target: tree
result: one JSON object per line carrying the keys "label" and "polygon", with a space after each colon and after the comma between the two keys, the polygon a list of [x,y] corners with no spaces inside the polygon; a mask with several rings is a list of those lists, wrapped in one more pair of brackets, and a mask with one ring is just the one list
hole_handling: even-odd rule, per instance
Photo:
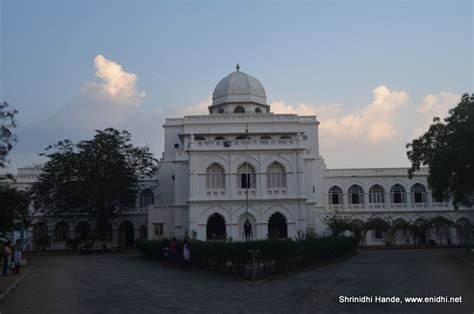
{"label": "tree", "polygon": [[27,192],[18,191],[12,188],[0,186],[0,235],[4,234],[11,231],[16,221],[17,222],[21,222],[25,227],[28,223],[28,209],[30,202],[30,200]]}
{"label": "tree", "polygon": [[442,245],[442,241],[443,231],[445,228],[453,226],[453,222],[446,218],[442,216],[437,216],[429,220],[429,225],[439,236],[439,241],[440,245]]}
{"label": "tree", "polygon": [[352,219],[347,217],[343,217],[336,215],[324,217],[324,221],[328,226],[331,230],[332,236],[338,236],[347,230],[353,232],[354,237],[361,239],[362,230],[362,226],[356,221]]}
{"label": "tree", "polygon": [[37,182],[33,184],[31,191],[35,207],[45,212],[44,219],[66,219],[81,216],[95,219],[94,238],[106,232],[108,222],[124,210],[134,208],[140,188],[139,177],[150,177],[157,171],[157,161],[150,152],[148,147],[134,147],[131,142],[131,136],[129,132],[109,128],[104,130],[97,130],[95,136],[90,140],[86,140],[75,144],[69,140],[64,140],[46,148],[44,155],[49,158],[43,168]]}
{"label": "tree", "polygon": [[384,219],[382,217],[372,216],[365,222],[364,223],[362,227],[363,231],[363,237],[364,239],[368,231],[373,230],[376,232],[381,232],[386,233],[390,228],[390,223],[388,222]]}
{"label": "tree", "polygon": [[13,145],[17,140],[17,138],[11,130],[16,127],[15,116],[17,113],[17,111],[10,108],[7,102],[0,102],[0,168],[5,168],[8,163],[7,155],[13,147]]}
{"label": "tree", "polygon": [[429,167],[428,183],[436,199],[452,199],[455,210],[460,205],[470,206],[474,204],[474,151],[473,147],[474,131],[474,96],[464,94],[459,104],[450,111],[443,123],[440,118],[435,117],[427,132],[407,145],[407,155],[411,163],[411,167],[408,172],[411,179],[415,171],[419,170],[422,165]]}

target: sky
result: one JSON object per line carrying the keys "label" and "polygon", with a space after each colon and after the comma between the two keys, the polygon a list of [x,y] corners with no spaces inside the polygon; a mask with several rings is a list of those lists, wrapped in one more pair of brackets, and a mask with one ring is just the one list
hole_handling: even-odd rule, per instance
{"label": "sky", "polygon": [[158,158],[162,155],[164,118],[194,114],[206,114],[213,90],[218,81],[234,70],[238,61],[242,71],[259,79],[265,87],[268,101],[274,113],[293,113],[317,116],[320,123],[320,152],[328,168],[404,167],[409,165],[405,145],[426,130],[434,116],[444,117],[465,92],[473,93],[473,1],[467,1],[145,1],[18,1],[0,0],[0,98],[18,110],[16,131],[19,141],[10,155],[11,169],[45,161],[37,155],[47,146],[65,138],[77,141],[92,137],[95,129],[103,129],[110,126],[130,130],[136,145],[148,145]]}

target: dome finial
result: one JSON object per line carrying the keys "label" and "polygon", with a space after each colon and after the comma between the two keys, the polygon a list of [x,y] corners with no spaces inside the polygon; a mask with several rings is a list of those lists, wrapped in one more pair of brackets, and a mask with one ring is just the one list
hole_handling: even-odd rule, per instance
{"label": "dome finial", "polygon": [[237,61],[236,70],[239,71],[240,70],[240,66],[238,62]]}

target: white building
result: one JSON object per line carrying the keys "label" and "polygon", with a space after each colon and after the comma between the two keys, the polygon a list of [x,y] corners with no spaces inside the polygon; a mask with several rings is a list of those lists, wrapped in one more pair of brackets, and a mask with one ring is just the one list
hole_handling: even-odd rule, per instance
{"label": "white building", "polygon": [[[318,129],[319,122],[315,116],[302,116],[291,114],[274,114],[266,101],[265,91],[261,83],[255,78],[242,72],[237,65],[236,71],[223,78],[214,89],[212,104],[209,108],[209,114],[166,119],[165,126],[165,149],[161,160],[158,176],[160,182],[159,197],[156,204],[148,208],[148,238],[179,236],[194,232],[199,239],[225,235],[235,240],[243,240],[243,224],[248,218],[253,226],[254,239],[263,239],[275,229],[282,236],[296,237],[298,232],[314,231],[319,234],[327,232],[327,227],[323,221],[324,217],[336,213],[363,221],[375,215],[396,222],[401,219],[407,221],[441,215],[455,222],[457,226],[445,231],[444,237],[451,239],[455,244],[462,240],[466,223],[472,223],[474,219],[473,209],[462,208],[457,211],[447,202],[434,202],[427,186],[427,172],[425,168],[409,180],[406,168],[348,169],[327,169],[319,152]],[[366,244],[384,244],[384,236],[374,232],[367,235]],[[411,241],[399,233],[395,241],[403,243]]]}
{"label": "white building", "polygon": [[[182,237],[193,234],[202,240],[214,237],[227,237],[236,240],[243,240],[243,224],[247,219],[252,223],[253,239],[264,239],[270,234],[281,236],[296,237],[298,233],[311,231],[321,235],[329,232],[323,218],[336,213],[363,221],[373,216],[380,216],[395,223],[400,220],[409,221],[443,215],[456,225],[443,231],[442,237],[458,244],[465,240],[474,220],[474,208],[462,208],[455,210],[449,202],[433,200],[427,185],[427,169],[423,169],[410,180],[406,168],[338,169],[327,169],[319,151],[318,124],[317,116],[301,116],[293,114],[274,114],[267,103],[264,87],[257,79],[241,71],[237,65],[236,71],[223,78],[214,89],[213,101],[208,114],[166,119],[164,126],[164,150],[157,175],[147,182],[142,182],[144,187],[135,208],[123,213],[110,224],[108,240],[113,247],[130,245],[138,238],[158,239],[164,237]],[[54,234],[53,247],[63,248],[66,239],[86,236],[93,228],[93,220],[82,219],[78,221],[59,221],[50,226],[42,225],[35,226],[37,234],[47,229]],[[397,232],[395,239],[385,239],[386,235],[369,232],[364,240],[367,245],[384,244],[386,240],[398,243],[414,243],[402,232]],[[39,167],[19,168],[16,186],[25,189],[32,184],[40,172]],[[432,232],[426,237],[438,240],[438,236]],[[159,186],[152,184],[157,178]]]}

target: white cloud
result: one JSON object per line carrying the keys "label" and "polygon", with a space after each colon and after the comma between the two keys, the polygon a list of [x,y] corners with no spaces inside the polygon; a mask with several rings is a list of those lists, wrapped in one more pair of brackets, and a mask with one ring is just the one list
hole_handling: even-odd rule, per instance
{"label": "white cloud", "polygon": [[357,110],[347,113],[343,112],[344,106],[340,104],[322,105],[309,105],[302,103],[296,106],[286,105],[283,101],[279,101],[272,103],[272,110],[276,113],[294,113],[306,115],[316,115],[321,122],[320,129],[322,139],[328,141],[347,141],[356,139],[361,141],[378,142],[393,139],[399,131],[396,126],[397,114],[402,107],[408,104],[409,94],[404,91],[392,91],[382,84],[373,90],[373,98],[371,103]]}
{"label": "white cloud", "polygon": [[428,128],[434,117],[438,117],[444,119],[448,115],[448,111],[459,103],[461,96],[447,92],[442,92],[434,95],[429,95],[425,97],[423,101],[417,109],[420,125],[416,127],[413,131],[413,135],[417,137],[426,132]]}

